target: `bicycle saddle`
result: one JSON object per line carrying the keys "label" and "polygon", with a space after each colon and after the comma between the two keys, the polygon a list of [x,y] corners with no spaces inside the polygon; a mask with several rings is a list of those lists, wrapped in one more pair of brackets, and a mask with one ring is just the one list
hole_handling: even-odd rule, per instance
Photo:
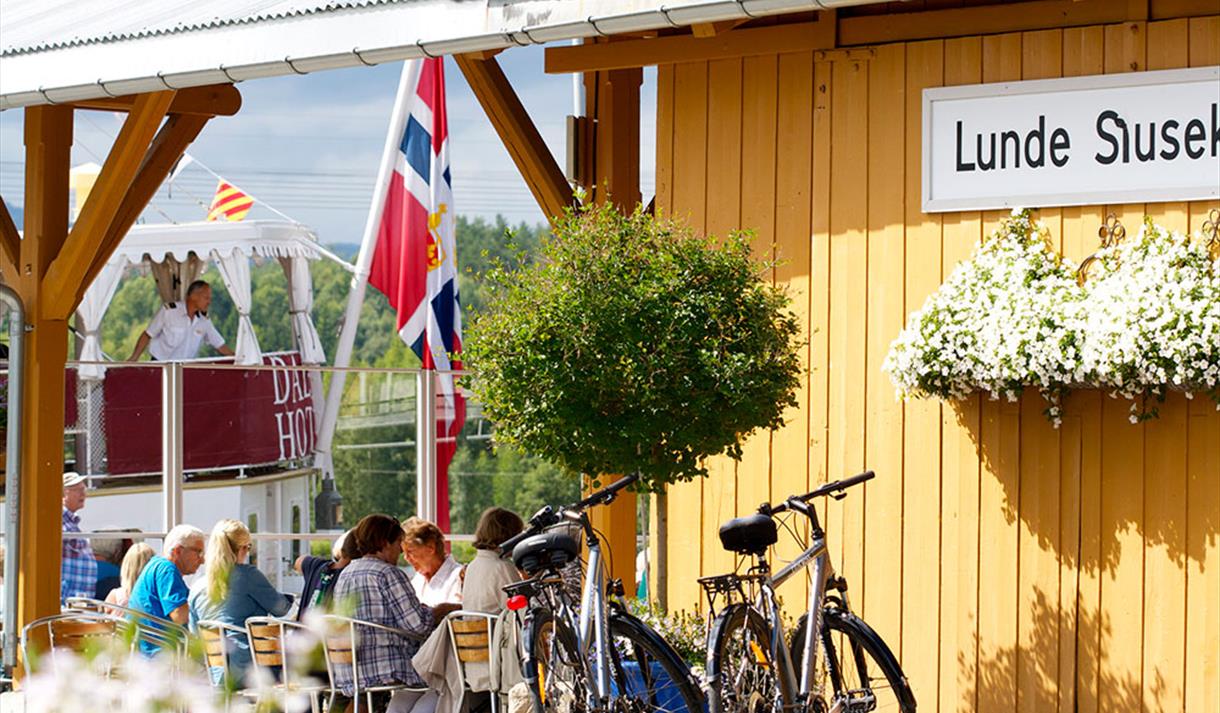
{"label": "bicycle saddle", "polygon": [[512,557],[514,564],[521,570],[531,576],[543,570],[558,570],[578,557],[579,547],[577,540],[564,532],[548,532],[531,536],[523,540],[514,547]]}
{"label": "bicycle saddle", "polygon": [[777,528],[773,519],[766,515],[758,513],[730,520],[722,525],[719,530],[719,536],[724,549],[736,553],[754,555],[763,555],[769,546],[777,542]]}

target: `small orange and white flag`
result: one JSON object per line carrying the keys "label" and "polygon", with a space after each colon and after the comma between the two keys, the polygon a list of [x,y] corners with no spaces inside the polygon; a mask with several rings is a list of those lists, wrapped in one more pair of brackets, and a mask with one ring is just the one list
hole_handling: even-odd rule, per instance
{"label": "small orange and white flag", "polygon": [[235,186],[222,179],[219,183],[208,213],[207,221],[216,221],[223,220],[234,222],[243,220],[250,210],[255,200]]}

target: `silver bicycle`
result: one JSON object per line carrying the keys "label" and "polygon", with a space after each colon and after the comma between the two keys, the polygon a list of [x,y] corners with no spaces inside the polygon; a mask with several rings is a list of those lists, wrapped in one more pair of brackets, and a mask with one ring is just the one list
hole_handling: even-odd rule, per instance
{"label": "silver bicycle", "polygon": [[[708,699],[711,713],[777,713],[800,710],[814,713],[915,712],[916,702],[908,682],[891,650],[872,628],[850,611],[845,578],[836,575],[829,560],[826,538],[810,500],[825,496],[842,500],[848,488],[874,478],[872,471],[828,484],[774,506],[764,503],[756,514],[728,521],[719,530],[724,548],[751,559],[747,573],[733,573],[699,579],[708,599],[711,622],[707,642]],[[812,545],[776,574],[772,575],[766,552],[779,539],[775,517],[788,511],[802,515],[810,521]],[[789,643],[786,636],[775,589],[798,572],[812,565],[812,584],[807,607]]]}
{"label": "silver bicycle", "polygon": [[[623,587],[619,580],[606,581],[601,542],[585,511],[592,507],[611,503],[619,491],[636,481],[637,476],[628,476],[575,504],[559,508],[545,507],[532,517],[525,532],[501,544],[501,552],[511,552],[516,566],[528,575],[528,579],[505,587],[509,609],[521,613],[520,648],[523,676],[533,697],[535,712],[556,711],[567,713],[614,711],[637,712],[701,713],[703,697],[685,662],[659,634],[627,611],[622,601]],[[578,561],[580,544],[568,531],[572,528],[584,537],[587,556],[579,607],[564,575]]]}

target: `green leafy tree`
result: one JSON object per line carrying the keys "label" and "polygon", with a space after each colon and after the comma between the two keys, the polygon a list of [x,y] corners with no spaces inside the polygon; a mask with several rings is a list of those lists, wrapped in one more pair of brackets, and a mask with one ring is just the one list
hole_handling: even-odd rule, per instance
{"label": "green leafy tree", "polygon": [[656,490],[669,483],[707,474],[702,459],[722,452],[740,459],[742,441],[754,430],[782,426],[785,407],[796,406],[794,394],[801,372],[798,321],[789,310],[786,293],[760,278],[767,267],[751,260],[750,234],[734,232],[722,240],[697,234],[672,220],[657,220],[640,210],[626,216],[608,205],[569,212],[540,250],[543,259],[524,267],[504,262],[486,275],[489,303],[467,332],[467,356],[478,374],[472,386],[497,427],[497,438],[561,466],[570,474],[640,473],[642,487]]}

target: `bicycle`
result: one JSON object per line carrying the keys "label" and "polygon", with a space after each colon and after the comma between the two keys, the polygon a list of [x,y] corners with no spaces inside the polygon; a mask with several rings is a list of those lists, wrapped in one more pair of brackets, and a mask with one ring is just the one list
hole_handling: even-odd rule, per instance
{"label": "bicycle", "polygon": [[[703,696],[686,663],[658,633],[628,612],[623,602],[623,586],[620,580],[605,581],[601,542],[585,511],[591,507],[611,503],[619,491],[638,480],[634,475],[622,479],[572,505],[558,508],[544,507],[531,518],[525,531],[500,545],[503,553],[511,552],[515,564],[529,578],[505,587],[509,609],[521,612],[520,645],[523,677],[530,690],[536,711],[584,712],[588,713],[657,711],[702,713]],[[566,531],[552,529],[561,524],[577,528],[584,537],[587,557],[579,607],[562,574],[579,558],[579,541]]]}
{"label": "bicycle", "polygon": [[[895,657],[878,633],[850,611],[845,578],[836,575],[829,559],[826,537],[810,500],[827,496],[841,501],[849,488],[874,478],[873,471],[827,484],[807,494],[790,497],[776,507],[764,502],[756,514],[734,519],[721,526],[719,533],[724,548],[753,560],[746,574],[733,573],[699,579],[708,599],[710,624],[707,642],[707,690],[711,713],[756,713],[800,711],[815,713],[862,713],[868,711],[896,711],[914,713],[917,702]],[[779,539],[775,517],[789,510],[809,518],[812,545],[772,577],[766,550]],[[813,572],[808,604],[788,645],[775,589],[799,571],[811,565]],[[716,605],[723,598],[726,605],[717,612]]]}

